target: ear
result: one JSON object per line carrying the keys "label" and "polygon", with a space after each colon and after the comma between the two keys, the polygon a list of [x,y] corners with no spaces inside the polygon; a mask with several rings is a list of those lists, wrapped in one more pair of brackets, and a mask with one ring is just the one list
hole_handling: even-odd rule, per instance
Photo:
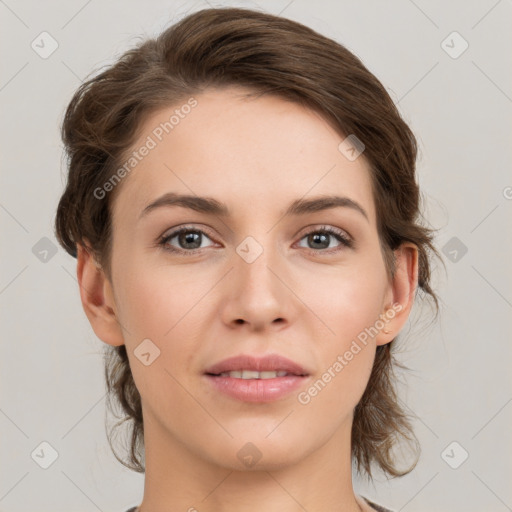
{"label": "ear", "polygon": [[389,285],[384,304],[384,310],[381,315],[384,326],[376,337],[376,345],[383,345],[392,341],[398,334],[405,324],[412,308],[415,294],[418,284],[418,249],[416,245],[408,242],[402,244],[399,248],[394,251],[395,259],[395,274]]}
{"label": "ear", "polygon": [[80,291],[80,295],[83,308],[96,335],[103,341],[108,344],[115,346],[123,345],[124,341],[121,328],[117,319],[115,302],[111,284],[86,247],[77,243],[77,275]]}

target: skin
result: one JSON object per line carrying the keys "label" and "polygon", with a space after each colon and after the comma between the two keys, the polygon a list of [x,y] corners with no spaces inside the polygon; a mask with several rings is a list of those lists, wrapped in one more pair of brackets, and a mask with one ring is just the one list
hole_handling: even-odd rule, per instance
{"label": "skin", "polygon": [[[134,379],[142,398],[147,466],[141,512],[160,512],[174,510],[207,512],[344,511],[372,510],[352,489],[350,439],[353,411],[367,386],[377,346],[390,342],[404,326],[411,309],[417,281],[417,248],[407,243],[396,251],[397,271],[393,280],[388,276],[379,244],[369,170],[363,155],[351,162],[337,148],[344,138],[318,114],[274,96],[243,99],[243,88],[210,89],[195,97],[199,103],[122,181],[113,208],[112,282],[79,245],[77,272],[83,308],[97,336],[111,346],[126,344]],[[303,365],[311,374],[299,391],[307,390],[348,349],[355,338],[397,303],[402,307],[376,336],[306,405],[299,403],[296,392],[273,403],[245,403],[217,393],[205,381],[203,373],[208,366],[236,354],[281,354]],[[215,198],[227,205],[233,215],[225,218],[177,206],[157,208],[139,220],[145,206],[167,191]],[[282,216],[292,200],[331,193],[351,198],[365,209],[368,219],[353,208],[341,207],[299,216]],[[173,254],[156,245],[160,236],[189,223],[203,232],[200,252],[194,253],[176,237],[166,243],[190,254]],[[307,233],[316,232],[324,225],[341,229],[355,241],[353,249],[342,245],[333,235],[329,236],[327,249],[308,240]],[[175,105],[152,114],[146,121],[134,149],[141,146],[153,129],[172,115]],[[263,247],[263,253],[251,264],[238,255],[236,248],[249,235]],[[148,337],[161,353],[148,367],[141,363],[133,351]],[[236,454],[249,441],[262,453],[255,466],[245,467]]]}

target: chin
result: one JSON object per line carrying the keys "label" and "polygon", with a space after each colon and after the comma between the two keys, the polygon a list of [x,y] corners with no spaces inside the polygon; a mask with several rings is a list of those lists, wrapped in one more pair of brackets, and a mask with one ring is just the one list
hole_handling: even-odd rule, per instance
{"label": "chin", "polygon": [[271,438],[265,438],[266,434],[251,435],[247,434],[229,441],[229,445],[219,446],[219,453],[210,453],[211,460],[226,469],[237,471],[274,471],[286,468],[297,463],[308,455],[309,451],[314,451],[314,445],[308,450],[303,440],[288,436],[285,443],[281,437]]}

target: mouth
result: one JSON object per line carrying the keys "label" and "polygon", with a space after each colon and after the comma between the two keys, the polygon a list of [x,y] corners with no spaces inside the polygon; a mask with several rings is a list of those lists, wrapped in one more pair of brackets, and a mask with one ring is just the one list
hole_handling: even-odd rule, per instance
{"label": "mouth", "polygon": [[227,359],[213,365],[206,370],[204,374],[210,385],[217,391],[231,398],[247,402],[269,402],[285,398],[293,391],[302,386],[310,374],[301,365],[281,356],[274,354],[259,358],[247,355],[242,355]]}
{"label": "mouth", "polygon": [[242,379],[246,380],[257,379],[274,379],[278,377],[295,376],[303,377],[307,375],[300,374],[299,375],[282,370],[278,371],[261,371],[261,372],[250,370],[233,370],[235,371],[223,372],[218,374],[210,373],[206,374],[215,377],[226,377]]}

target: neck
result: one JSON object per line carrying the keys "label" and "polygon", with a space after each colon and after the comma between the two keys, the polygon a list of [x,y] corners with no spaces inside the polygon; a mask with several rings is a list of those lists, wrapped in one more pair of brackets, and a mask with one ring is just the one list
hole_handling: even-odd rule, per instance
{"label": "neck", "polygon": [[258,465],[258,469],[240,470],[235,461],[226,460],[216,461],[192,452],[183,444],[169,434],[158,421],[145,415],[144,427],[146,468],[143,501],[138,512],[163,512],[176,511],[199,512],[259,512],[263,509],[267,512],[318,512],[328,510],[340,512],[358,512],[371,509],[354,492],[352,484],[350,438],[350,421],[342,425],[319,449],[297,461],[285,464],[270,463]]}

